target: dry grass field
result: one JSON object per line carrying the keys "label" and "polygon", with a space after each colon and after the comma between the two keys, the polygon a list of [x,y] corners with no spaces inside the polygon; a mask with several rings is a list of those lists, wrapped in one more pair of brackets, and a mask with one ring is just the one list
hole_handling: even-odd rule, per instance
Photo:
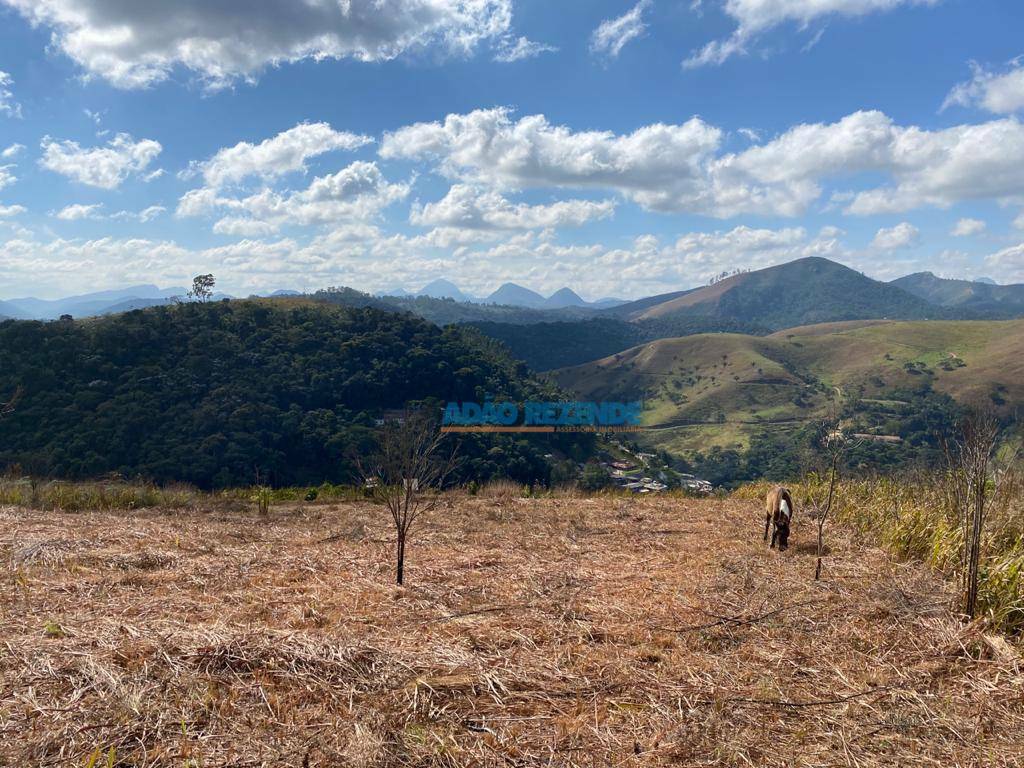
{"label": "dry grass field", "polygon": [[425,520],[411,546],[406,588],[392,585],[390,535],[382,511],[362,503],[275,508],[267,520],[226,508],[128,513],[60,513],[0,507],[0,559],[4,565],[0,625],[0,766],[86,766],[99,749],[98,765],[138,766],[879,766],[1006,766],[1024,764],[1024,677],[1012,647],[950,617],[944,587],[919,566],[900,565],[836,530],[823,581],[814,583],[813,523],[799,520],[787,553],[770,552],[761,545],[760,505],[755,501],[597,498],[528,499],[452,496],[450,507]]}

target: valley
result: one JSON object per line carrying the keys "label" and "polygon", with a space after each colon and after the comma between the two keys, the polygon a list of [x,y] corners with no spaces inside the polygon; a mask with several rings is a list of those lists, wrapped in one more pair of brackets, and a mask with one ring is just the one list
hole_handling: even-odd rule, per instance
{"label": "valley", "polygon": [[587,398],[641,398],[645,401],[643,442],[657,448],[686,452],[715,446],[733,448],[748,446],[752,435],[765,432],[784,433],[823,419],[835,393],[844,401],[859,404],[862,431],[883,434],[886,424],[896,416],[907,393],[937,392],[962,403],[990,404],[1008,413],[1024,396],[1024,320],[994,322],[966,321],[895,322],[891,321],[859,321],[797,327],[762,337],[728,334],[705,334],[656,341],[583,365],[553,371],[556,383]]}
{"label": "valley", "polygon": [[[304,482],[294,469],[297,455],[311,480],[319,471],[335,482],[350,476],[354,465],[345,455],[358,450],[379,413],[417,402],[553,391],[587,400],[644,400],[643,431],[635,436],[638,449],[668,452],[664,462],[729,485],[761,476],[768,469],[755,463],[738,474],[729,455],[691,464],[711,451],[790,453],[787,472],[805,466],[795,447],[808,445],[825,417],[836,411],[845,429],[875,444],[859,462],[875,467],[936,461],[934,432],[955,421],[959,409],[982,404],[1011,420],[1024,395],[1024,320],[1013,318],[1020,287],[952,280],[917,273],[886,284],[824,258],[810,257],[755,271],[737,271],[705,286],[626,302],[585,302],[568,288],[545,297],[509,282],[481,301],[440,278],[413,295],[372,295],[341,286],[301,295],[279,290],[271,297],[152,307],[83,321],[0,324],[0,347],[17,361],[0,375],[3,393],[26,387],[26,401],[0,428],[12,435],[0,449],[0,459],[82,479],[111,470],[212,485],[245,482],[255,469],[281,483]],[[593,442],[528,447],[522,441],[467,439],[481,481],[508,473],[519,482],[548,482],[570,456],[577,462],[571,477],[603,450]],[[141,286],[44,304],[52,312],[160,289]],[[167,332],[178,335],[146,350],[113,352],[109,338],[154,339]],[[269,376],[255,384],[245,374],[270,338],[278,353],[258,366]],[[184,381],[205,404],[206,421],[184,412]],[[156,424],[130,406],[134,396],[159,405],[166,417]],[[245,433],[255,407],[274,420],[255,441]],[[116,421],[125,417],[144,428],[122,440]],[[196,438],[201,459],[180,475]],[[295,365],[309,365],[310,382],[301,380]],[[22,299],[21,309],[45,307]],[[497,460],[496,445],[508,454]]]}

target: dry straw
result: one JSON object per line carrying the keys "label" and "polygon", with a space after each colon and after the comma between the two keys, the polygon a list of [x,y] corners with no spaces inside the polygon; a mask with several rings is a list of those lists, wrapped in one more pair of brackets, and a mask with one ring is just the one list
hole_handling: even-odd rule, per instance
{"label": "dry straw", "polygon": [[813,582],[815,525],[798,514],[789,551],[781,555],[762,545],[760,501],[663,498],[522,498],[505,491],[460,497],[424,520],[409,554],[408,586],[393,587],[391,525],[380,509],[358,502],[312,507],[276,502],[263,520],[249,506],[222,508],[209,499],[189,510],[43,512],[11,507],[0,509],[0,555],[5,563],[0,624],[0,765],[30,766],[258,766],[618,766],[707,765],[768,766],[1018,765],[1024,758],[1024,679],[1013,647],[951,617],[944,585],[921,566],[896,564],[860,537],[835,529],[821,582]]}

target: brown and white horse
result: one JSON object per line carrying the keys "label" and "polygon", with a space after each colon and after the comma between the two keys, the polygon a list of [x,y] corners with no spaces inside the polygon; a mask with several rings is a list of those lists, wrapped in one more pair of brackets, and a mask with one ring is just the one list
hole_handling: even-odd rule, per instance
{"label": "brown and white horse", "polygon": [[768,493],[766,501],[766,519],[764,537],[764,542],[768,541],[769,526],[773,527],[770,547],[774,547],[777,540],[780,552],[787,549],[791,521],[795,509],[791,495],[788,489],[780,486],[775,488]]}

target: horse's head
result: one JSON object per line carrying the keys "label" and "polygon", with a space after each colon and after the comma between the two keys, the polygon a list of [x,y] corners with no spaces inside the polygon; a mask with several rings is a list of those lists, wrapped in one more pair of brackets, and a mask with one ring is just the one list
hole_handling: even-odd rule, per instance
{"label": "horse's head", "polygon": [[785,551],[788,547],[788,540],[790,532],[790,524],[787,518],[786,520],[781,520],[775,524],[776,538],[780,552]]}
{"label": "horse's head", "polygon": [[792,512],[788,502],[784,498],[780,504],[778,509],[774,515],[774,525],[776,533],[776,540],[779,546],[779,551],[785,551],[788,547],[788,542]]}

